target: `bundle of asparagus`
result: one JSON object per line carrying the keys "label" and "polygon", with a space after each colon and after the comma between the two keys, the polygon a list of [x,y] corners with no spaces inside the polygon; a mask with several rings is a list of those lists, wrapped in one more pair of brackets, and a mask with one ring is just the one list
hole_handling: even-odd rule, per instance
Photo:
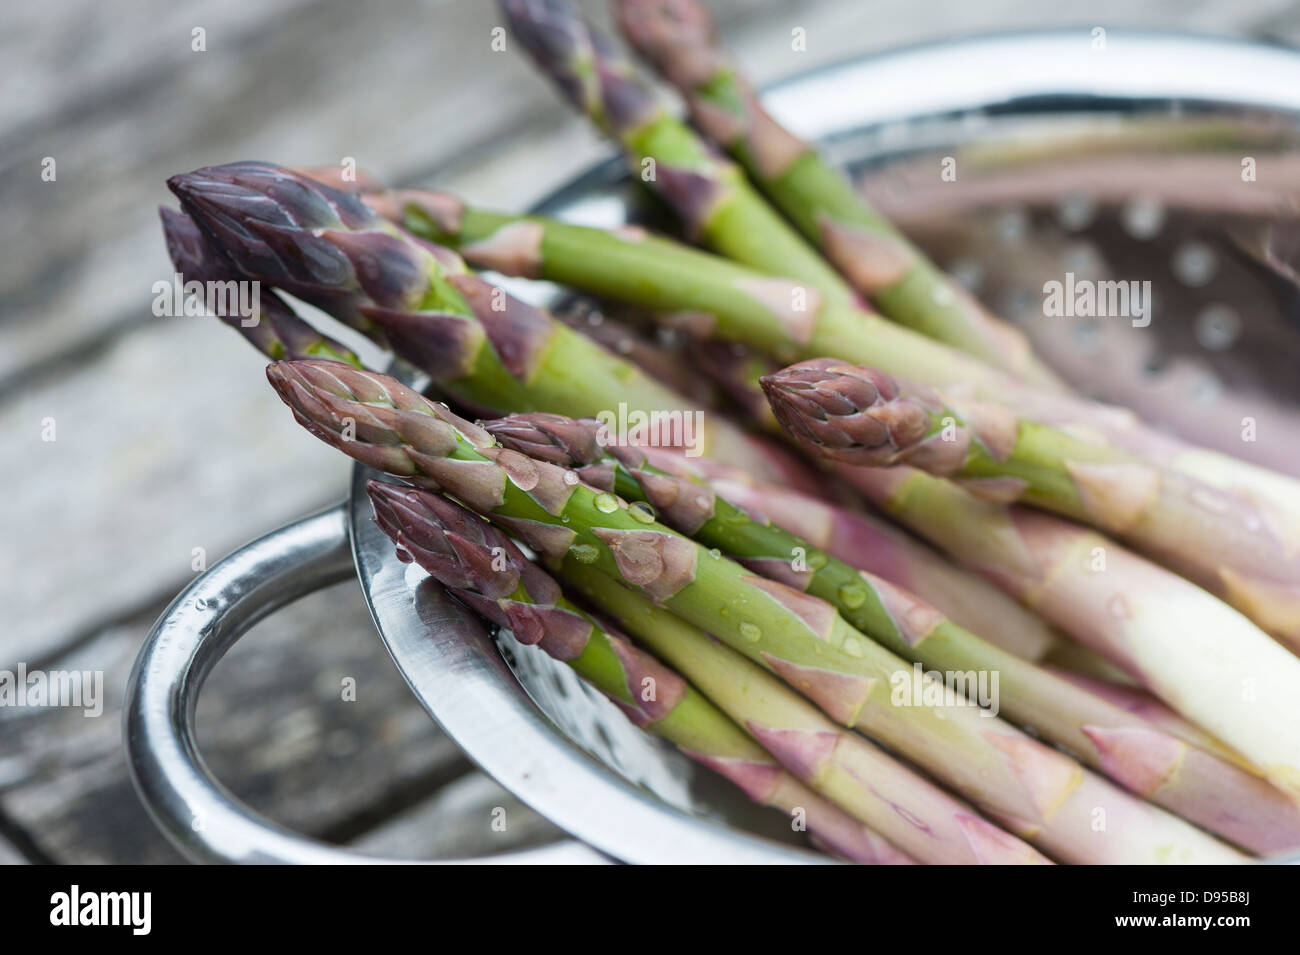
{"label": "bundle of asparagus", "polygon": [[[731,211],[762,203],[751,190],[735,191],[732,168],[720,163],[703,142],[666,113],[605,36],[585,23],[572,4],[560,0],[520,0],[501,4],[512,29],[539,65],[574,104],[615,137],[638,170],[647,162],[673,171],[667,181],[650,181],[686,222],[726,255],[783,279],[723,272],[715,263],[696,261],[691,270],[653,246],[644,256],[622,250],[622,282],[610,278],[602,263],[617,250],[593,230],[568,234],[548,244],[549,226],[536,220],[502,222],[491,214],[476,217],[482,265],[522,274],[534,273],[601,294],[703,318],[713,334],[746,342],[783,358],[832,356],[934,386],[967,390],[976,398],[1009,406],[1016,414],[1074,428],[1129,450],[1142,449],[1140,464],[1115,470],[1129,456],[1117,453],[1100,462],[1085,457],[1074,479],[1081,485],[1102,481],[1089,518],[1110,526],[1131,518],[1131,508],[1162,504],[1143,530],[1156,532],[1156,540],[1138,539],[1161,559],[1178,559],[1180,568],[1283,639],[1300,640],[1300,567],[1286,541],[1300,530],[1300,484],[1225,456],[1191,448],[1142,426],[1127,413],[1041,390],[854,307],[841,280],[816,274],[808,265],[809,251],[782,221],[746,215],[733,225]],[[437,232],[464,232],[466,215],[456,202],[441,197],[418,213],[435,222]],[[1127,509],[1115,510],[1103,498],[1116,483],[1144,489],[1151,502],[1131,493]],[[673,278],[666,286],[641,270],[655,256]],[[794,203],[820,200],[819,192],[792,195]],[[1229,547],[1211,546],[1227,528]],[[1164,510],[1179,523],[1159,528]]]}
{"label": "bundle of asparagus", "polygon": [[[706,689],[736,722],[726,717],[680,675],[598,623],[564,598],[555,580],[528,560],[502,531],[439,495],[370,482],[369,490],[380,525],[407,555],[493,621],[572,667],[644,726],[681,747],[688,755],[723,773],[755,799],[786,810],[807,809],[812,832],[841,854],[857,861],[894,863],[911,861],[862,824],[871,825],[925,862],[1045,862],[1041,855],[982,820],[971,810],[855,735],[838,730],[783,684],[698,634],[679,640],[682,672]],[[569,556],[569,570],[598,588],[599,583],[580,574],[588,566]],[[735,692],[742,667],[747,681],[762,690]],[[656,630],[662,640],[673,640],[673,628],[664,619]],[[740,727],[779,756],[788,774],[764,748],[746,738]],[[844,810],[809,791],[788,772],[843,806]],[[897,805],[908,805],[911,819],[897,813]],[[829,739],[830,745],[819,748],[811,744]],[[845,815],[862,821],[845,823]]]}
{"label": "bundle of asparagus", "polygon": [[[908,865],[912,860],[844,810],[806,788],[779,765],[775,759],[677,673],[614,632],[604,628],[563,597],[559,585],[539,567],[532,565],[508,536],[442,496],[373,481],[367,487],[378,525],[392,538],[404,560],[414,560],[432,576],[496,624],[507,627],[526,645],[535,645],[566,664],[615,703],[636,724],[680,747],[684,753],[728,778],[756,802],[791,813],[801,810],[815,839],[844,858],[863,863]],[[881,797],[849,778],[840,784],[851,786],[854,798],[845,800],[865,821],[881,818]],[[903,792],[928,797],[924,780],[904,778]],[[941,805],[954,801],[935,790],[932,800]],[[892,828],[900,821],[885,814],[882,820]],[[922,841],[923,848],[939,843],[935,839]],[[935,849],[934,858],[944,860],[941,850]],[[908,771],[898,766],[898,774],[906,778]]]}
{"label": "bundle of asparagus", "polygon": [[[1128,795],[978,707],[960,704],[949,687],[930,680],[916,698],[899,704],[891,687],[907,664],[848,624],[833,606],[776,581],[751,575],[744,567],[657,522],[650,510],[584,483],[576,472],[498,445],[487,432],[385,376],[364,372],[342,363],[309,360],[271,364],[267,376],[300,423],[319,438],[369,466],[450,495],[518,537],[549,562],[586,564],[627,585],[789,682],[836,722],[858,729],[908,757],[1013,832],[1068,862],[1229,862],[1239,856],[1178,818]],[[1098,809],[1106,821],[1101,840],[1094,825]]]}
{"label": "bundle of asparagus", "polygon": [[[1300,521],[1295,481],[1157,434],[1129,413],[1068,395],[1017,334],[981,309],[872,208],[810,147],[779,127],[718,43],[695,0],[621,0],[617,17],[630,42],[685,98],[694,130],[670,113],[614,45],[561,0],[502,0],[514,36],[713,254],[632,227],[609,231],[477,208],[443,192],[386,189],[378,179],[249,163],[201,169],[169,180],[185,214],[163,210],[163,228],[176,270],[192,281],[261,281],[260,314],[229,323],[270,360],[269,380],[306,430],[359,461],[406,483],[368,486],[377,521],[398,548],[484,617],[573,668],[641,726],[732,781],[756,802],[806,817],[814,842],[842,858],[865,863],[1230,862],[1300,847],[1299,704],[1300,652],[1300,565],[1289,542]],[[648,311],[687,340],[683,355],[646,336],[586,334],[476,276],[470,266],[551,281]],[[432,388],[479,424],[364,366],[353,351],[304,322],[278,292],[317,306],[430,377]],[[700,423],[673,436],[621,432],[616,411]],[[967,568],[828,491],[845,486]],[[712,404],[721,391],[733,397],[739,425]]]}
{"label": "bundle of asparagus", "polygon": [[[995,517],[978,523],[987,532],[999,527],[1031,556],[1021,563],[1033,583],[1017,584],[1009,561],[999,562],[997,571],[1025,596],[1045,604],[1063,589],[1045,575],[1063,563],[1077,583],[1050,617],[1082,619],[1075,632],[1175,706],[1252,757],[1279,784],[1300,792],[1300,746],[1291,730],[1300,720],[1300,699],[1289,689],[1300,676],[1300,661],[1239,614],[1185,583],[1172,601],[1162,594],[1180,578],[1157,572],[1081,528],[999,502],[984,501],[991,508],[1005,508],[1001,522]],[[939,422],[930,418],[938,402],[934,395],[907,396],[892,379],[878,372],[825,359],[798,364],[762,380],[778,418],[803,444],[846,463],[891,466],[907,461],[932,474],[974,473],[1011,484],[1006,501],[1023,500],[1069,514],[1070,507],[1052,494],[1068,495],[1072,486],[1060,478],[1050,439],[1027,453],[1022,445],[1034,443],[1036,428],[1012,425],[996,439],[987,429],[971,429],[955,413],[942,408]],[[909,507],[916,527],[942,513],[941,497],[962,508],[962,490],[949,483],[922,481],[929,500]],[[905,468],[896,480],[888,474],[871,477],[882,504],[911,494],[897,485],[912,476]],[[1153,630],[1144,623],[1156,607],[1165,619],[1180,622],[1176,629]],[[996,535],[988,534],[966,552],[977,563]],[[1078,617],[1080,600],[1105,608],[1105,613]],[[1099,552],[1104,560],[1089,572],[1085,557]],[[1262,695],[1242,693],[1242,687],[1263,687]],[[963,546],[937,531],[954,551]],[[1264,727],[1259,726],[1260,704],[1268,713]],[[973,526],[970,517],[953,526]],[[1005,438],[999,452],[989,446]],[[977,461],[992,462],[987,471]]]}
{"label": "bundle of asparagus", "polygon": [[[469,273],[460,257],[446,248],[418,240],[389,224],[356,198],[289,170],[262,163],[237,163],[173,177],[168,184],[196,222],[242,275],[287,292],[315,305],[393,350],[432,377],[442,391],[469,408],[501,411],[544,410],[584,416],[619,407],[683,414],[691,411],[691,402],[550,316]],[[750,437],[720,417],[707,417],[694,450],[744,462],[758,473],[805,486],[812,483],[804,467],[781,449]]]}
{"label": "bundle of asparagus", "polygon": [[[1220,454],[1188,451],[1166,436],[1146,442],[1124,414],[1075,399],[1044,395],[1011,380],[997,370],[845,304],[830,303],[796,312],[787,307],[799,298],[797,285],[755,274],[738,265],[634,232],[613,232],[530,217],[501,215],[460,206],[441,194],[407,193],[372,197],[370,202],[418,234],[456,245],[471,264],[519,276],[542,278],[650,309],[695,332],[744,343],[779,359],[832,356],[936,388],[1003,418],[1036,422],[1038,437],[1059,443],[1054,455],[1073,469],[1061,500],[1075,499],[1072,514],[1119,533],[1161,560],[1170,561],[1284,640],[1300,642],[1300,563],[1287,542],[1300,528],[1300,486],[1290,478],[1238,463],[1226,468]],[[1007,491],[1006,483],[985,482],[986,489]],[[1134,454],[1134,443],[1150,448],[1150,453]],[[1116,500],[1116,488],[1129,492]]]}
{"label": "bundle of asparagus", "polygon": [[[576,470],[588,484],[615,492],[626,501],[650,501],[664,522],[769,577],[826,600],[863,633],[902,656],[942,672],[998,672],[1004,697],[1002,708],[1017,724],[1028,726],[1132,790],[1247,847],[1264,851],[1281,843],[1300,845],[1300,815],[1291,799],[1250,772],[1184,742],[1081,687],[1064,680],[981,639],[899,585],[867,571],[871,558],[860,553],[869,538],[858,537],[847,551],[857,567],[766,520],[762,511],[747,513],[690,476],[673,455],[654,454],[655,449],[601,449],[594,425],[552,415],[519,415],[481,425],[505,447]],[[1271,823],[1256,832],[1262,820],[1286,820],[1283,834]],[[796,513],[804,502],[786,499],[785,504]],[[843,512],[832,512],[837,522],[852,519]],[[649,462],[652,455],[669,470]]]}

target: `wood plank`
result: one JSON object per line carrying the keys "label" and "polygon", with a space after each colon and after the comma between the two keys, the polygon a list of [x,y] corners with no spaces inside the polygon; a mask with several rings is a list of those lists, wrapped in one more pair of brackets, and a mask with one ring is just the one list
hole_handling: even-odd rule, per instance
{"label": "wood plank", "polygon": [[17,847],[1,836],[0,837],[0,865],[21,865],[28,864],[28,860]]}
{"label": "wood plank", "polygon": [[[386,5],[382,17],[345,0],[320,0],[298,14],[209,32],[207,52],[188,53],[187,17],[169,18],[169,41],[149,30],[150,43],[128,44],[136,60],[153,65],[145,77],[108,85],[116,95],[86,107],[74,103],[0,133],[0,182],[6,183],[6,215],[1,218],[0,297],[6,301],[0,328],[0,383],[36,363],[45,363],[121,325],[156,325],[149,311],[152,283],[172,274],[160,241],[155,209],[161,203],[175,205],[163,184],[167,176],[203,165],[248,158],[307,163],[339,162],[347,155],[393,179],[443,164],[469,148],[564,110],[516,54],[490,51],[490,29],[497,24],[494,5],[485,3],[426,4],[408,0]],[[57,181],[41,181],[42,159],[57,161]]]}
{"label": "wood plank", "polygon": [[[10,436],[0,453],[0,482],[19,504],[0,515],[0,534],[10,545],[0,550],[0,593],[10,624],[0,631],[0,665],[37,661],[102,625],[169,596],[194,575],[194,548],[203,548],[208,566],[237,546],[297,516],[345,497],[348,461],[303,433],[263,379],[263,360],[241,340],[208,318],[175,318],[148,334],[128,336],[89,363],[0,405],[0,433]],[[53,441],[42,440],[47,421],[53,421]]]}
{"label": "wood plank", "polygon": [[543,845],[565,837],[563,831],[530,809],[484,774],[475,772],[449,783],[430,798],[397,815],[351,843],[349,847],[368,854],[401,859],[468,859]]}
{"label": "wood plank", "polygon": [[[263,11],[246,9],[219,15],[184,5],[150,16],[161,0],[151,0],[116,28],[86,11],[62,20],[17,18],[10,33],[15,48],[35,50],[19,61],[32,104],[0,120],[0,181],[8,186],[0,239],[9,253],[0,261],[0,390],[14,387],[33,366],[46,367],[126,327],[150,327],[151,284],[171,274],[158,234],[155,206],[174,203],[163,184],[167,176],[206,164],[256,157],[289,163],[329,163],[350,156],[394,182],[408,182],[454,166],[472,172],[477,183],[500,156],[523,157],[494,177],[479,198],[512,208],[538,196],[605,150],[581,120],[573,116],[515,49],[492,51],[490,30],[499,25],[495,5],[477,1],[431,5],[410,0],[385,4],[383,17],[343,0],[277,0]],[[95,50],[129,50],[131,55],[105,52],[58,72],[51,52],[67,35],[48,32],[50,23],[78,22],[109,31]],[[212,21],[205,53],[189,51],[189,29],[198,21]],[[40,177],[44,157],[55,158],[59,178],[45,183]],[[585,4],[605,19],[603,3]],[[528,150],[509,147],[521,135]]]}

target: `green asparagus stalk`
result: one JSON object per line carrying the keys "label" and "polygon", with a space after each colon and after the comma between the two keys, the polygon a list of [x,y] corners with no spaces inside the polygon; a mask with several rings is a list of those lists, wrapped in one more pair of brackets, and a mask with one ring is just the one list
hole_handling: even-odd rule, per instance
{"label": "green asparagus stalk", "polygon": [[754,191],[739,168],[722,157],[668,110],[606,35],[590,26],[568,0],[502,0],[500,5],[514,37],[523,45],[541,71],[552,79],[563,95],[599,128],[619,144],[632,171],[675,210],[689,234],[728,257],[768,273],[784,276],[807,284],[806,294],[847,302],[855,298],[851,289],[817,252]]}
{"label": "green asparagus stalk", "polygon": [[936,385],[967,382],[991,395],[1004,392],[1011,379],[1003,372],[850,303],[824,299],[796,281],[775,276],[633,227],[610,230],[571,224],[544,217],[497,212],[467,205],[447,193],[422,190],[400,190],[363,196],[367,204],[417,236],[456,248],[472,265],[513,276],[545,279],[623,303],[644,307],[694,333],[744,343],[784,360],[823,354],[872,356],[897,374]]}
{"label": "green asparagus stalk", "polygon": [[753,88],[719,44],[709,14],[697,0],[619,0],[618,17],[624,37],[685,98],[694,125],[731,155],[777,206],[865,298],[890,318],[1043,387],[1060,388],[1058,377],[1035,359],[1024,334],[986,312],[960,285],[950,279],[886,219],[874,210],[840,170],[831,166],[814,147],[793,135],[764,109]]}
{"label": "green asparagus stalk", "polygon": [[[854,726],[910,759],[1013,830],[1063,861],[1239,861],[1240,855],[1188,824],[1125,793],[957,695],[945,684],[925,678],[911,686],[906,663],[851,627],[824,601],[762,577],[656,522],[650,508],[585,485],[576,472],[496,445],[489,434],[391,379],[332,362],[302,361],[271,364],[267,376],[301,423],[316,436],[359,461],[410,481],[444,491],[521,539],[549,562],[571,557],[624,582],[786,680],[843,725]],[[1105,813],[1105,832],[1095,828],[1098,807]]]}
{"label": "green asparagus stalk", "polygon": [[911,864],[911,859],[861,822],[793,778],[778,762],[681,676],[613,631],[607,630],[564,598],[556,581],[520,553],[509,537],[450,500],[427,492],[371,480],[367,488],[378,524],[396,545],[400,556],[415,562],[492,623],[509,628],[522,643],[538,646],[608,697],[634,724],[673,743],[686,755],[727,778],[755,802],[791,814],[803,814],[812,838],[844,858],[867,864]]}
{"label": "green asparagus stalk", "polygon": [[1049,861],[1021,840],[981,818],[978,813],[897,762],[857,734],[841,728],[770,673],[692,625],[618,583],[590,565],[566,557],[562,571],[563,581],[604,613],[610,615],[660,658],[674,665],[794,773],[815,788],[867,820],[924,863],[1043,864]]}
{"label": "green asparagus stalk", "polygon": [[948,561],[932,548],[873,515],[829,503],[795,491],[738,477],[701,459],[709,484],[717,493],[759,520],[765,519],[857,569],[868,572],[917,595],[966,628],[983,635],[1002,649],[1035,663],[1051,655],[1063,640],[1056,630],[980,578]]}
{"label": "green asparagus stalk", "polygon": [[1105,699],[1005,651],[960,626],[910,592],[864,570],[860,570],[765,519],[761,513],[753,516],[704,485],[652,463],[651,457],[670,468],[673,462],[645,447],[601,447],[599,425],[550,415],[518,415],[481,425],[506,448],[575,470],[585,481],[630,501],[648,501],[667,524],[766,576],[827,601],[850,624],[896,654],[941,672],[970,674],[965,691],[975,700],[977,674],[998,673],[1000,706],[1013,722],[1029,727],[1134,792],[1253,851],[1265,853],[1300,847],[1300,805],[1255,774],[1193,747]]}
{"label": "green asparagus stalk", "polygon": [[807,487],[813,484],[804,467],[787,454],[740,431],[719,415],[694,415],[692,403],[539,309],[518,300],[467,271],[462,260],[450,250],[413,238],[374,213],[357,198],[292,171],[264,163],[237,163],[173,177],[168,184],[198,225],[243,276],[295,295],[374,337],[433,378],[438,387],[460,403],[479,411],[546,411],[583,416],[627,410],[673,414],[699,424],[698,450],[743,462],[758,473]]}
{"label": "green asparagus stalk", "polygon": [[1151,465],[1110,445],[1090,443],[997,406],[953,400],[923,387],[901,383],[876,370],[825,358],[799,363],[762,379],[763,388],[781,425],[807,448],[834,460],[857,466],[913,465],[937,476],[958,478],[977,494],[1005,502],[1021,501],[1097,527],[1126,541],[1217,594],[1300,652],[1300,630],[1284,625],[1300,618],[1300,552],[1245,499]]}
{"label": "green asparagus stalk", "polygon": [[1235,610],[1192,583],[1139,556],[1088,528],[1033,509],[977,498],[955,484],[908,467],[845,469],[845,475],[883,511],[982,575],[1046,619],[1124,669],[1155,696],[1250,759],[1274,784],[1293,795],[1300,794],[1300,739],[1291,729],[1300,724],[1300,661]]}

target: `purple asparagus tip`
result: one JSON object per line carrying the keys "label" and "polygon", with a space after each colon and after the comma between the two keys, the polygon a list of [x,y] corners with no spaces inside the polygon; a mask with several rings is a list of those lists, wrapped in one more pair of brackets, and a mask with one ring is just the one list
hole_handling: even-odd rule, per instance
{"label": "purple asparagus tip", "polygon": [[892,377],[873,369],[845,364],[833,358],[821,358],[797,363],[760,379],[760,384],[780,424],[796,438],[830,456],[860,464],[886,465],[892,463],[900,452],[911,449],[926,438],[932,426],[930,412],[918,402],[900,395],[899,386]]}
{"label": "purple asparagus tip", "polygon": [[591,42],[586,26],[576,9],[567,0],[500,0],[500,8],[513,34],[542,68],[548,70],[562,67],[584,55]]}
{"label": "purple asparagus tip", "polygon": [[491,622],[510,628],[523,644],[540,644],[544,651],[567,661],[578,655],[593,630],[589,621],[570,611],[554,606],[562,594],[556,581],[530,561],[506,534],[469,510],[439,494],[372,481],[367,485],[378,524],[396,544],[400,558],[413,560]]}
{"label": "purple asparagus tip", "polygon": [[708,79],[712,71],[720,67],[715,30],[707,10],[696,0],[617,0],[615,7],[617,20],[623,35],[639,54],[665,73],[673,83],[689,88]]}
{"label": "purple asparagus tip", "polygon": [[502,445],[531,457],[564,467],[576,469],[583,468],[601,459],[605,453],[597,438],[597,430],[594,422],[576,420],[565,416],[547,413],[521,413],[479,423]]}
{"label": "purple asparagus tip", "polygon": [[258,222],[268,225],[300,228],[363,227],[373,222],[375,216],[357,197],[284,167],[260,161],[244,161],[218,166],[206,167],[171,177],[167,185],[186,208],[207,212],[214,217],[231,216],[241,223]]}
{"label": "purple asparagus tip", "polygon": [[413,560],[446,586],[475,592],[491,599],[503,598],[513,594],[519,585],[520,568],[527,560],[509,538],[473,514],[441,495],[371,479],[367,486],[377,523],[407,557]]}
{"label": "purple asparagus tip", "polygon": [[173,177],[167,182],[187,213],[244,276],[271,284],[330,312],[342,321],[382,338],[362,310],[367,307],[414,308],[424,299],[434,266],[429,248],[402,233],[365,205],[358,196],[344,193],[291,170],[257,161],[204,168]]}
{"label": "purple asparagus tip", "polygon": [[596,121],[617,131],[634,128],[655,112],[658,106],[654,93],[637,75],[632,65],[608,36],[587,23],[576,6],[568,0],[500,0],[500,7],[513,35],[524,47],[541,70],[553,80],[567,98]]}
{"label": "purple asparagus tip", "polygon": [[186,214],[159,206],[159,211],[167,253],[176,270],[189,280],[203,281],[230,278],[236,275],[233,265],[220,254],[208,241],[192,218]]}
{"label": "purple asparagus tip", "polygon": [[479,450],[496,447],[489,434],[389,376],[336,361],[314,359],[276,362],[266,368],[268,380],[305,430],[349,456],[372,468],[424,486],[446,487],[449,492],[470,503],[499,493],[500,476],[496,469],[479,467],[477,462],[455,462],[447,459],[464,442]]}

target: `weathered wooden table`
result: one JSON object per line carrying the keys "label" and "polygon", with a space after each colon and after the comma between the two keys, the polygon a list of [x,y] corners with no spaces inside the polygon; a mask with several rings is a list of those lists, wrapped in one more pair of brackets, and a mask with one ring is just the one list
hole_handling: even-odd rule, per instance
{"label": "weathered wooden table", "polygon": [[[152,283],[171,277],[153,209],[170,201],[163,180],[176,171],[243,158],[321,164],[350,157],[396,184],[439,183],[495,206],[522,207],[606,151],[511,51],[491,51],[495,6],[483,0],[359,5],[338,0],[243,0],[215,5],[144,0],[116,6],[81,0],[6,3],[0,13],[0,242],[0,484],[6,492],[0,560],[0,669],[98,670],[105,686],[102,710],[0,707],[0,862],[165,862],[178,857],[150,823],[130,787],[121,746],[120,713],[126,675],[148,625],[197,568],[277,525],[344,496],[348,465],[298,430],[262,381],[259,357],[210,318],[155,318]],[[558,833],[468,764],[410,697],[374,633],[354,582],[308,598],[260,625],[218,666],[205,691],[198,719],[205,756],[231,791],[281,823],[336,843],[411,858],[491,852],[544,842]],[[761,80],[857,53],[947,35],[1048,24],[1151,25],[1300,41],[1300,7],[1287,0],[1201,2],[1107,0],[1078,6],[1011,0],[884,0],[873,2],[730,0],[714,4],[732,45]],[[790,30],[806,30],[807,50],[791,51]],[[347,677],[355,681],[355,700],[341,690]]]}

